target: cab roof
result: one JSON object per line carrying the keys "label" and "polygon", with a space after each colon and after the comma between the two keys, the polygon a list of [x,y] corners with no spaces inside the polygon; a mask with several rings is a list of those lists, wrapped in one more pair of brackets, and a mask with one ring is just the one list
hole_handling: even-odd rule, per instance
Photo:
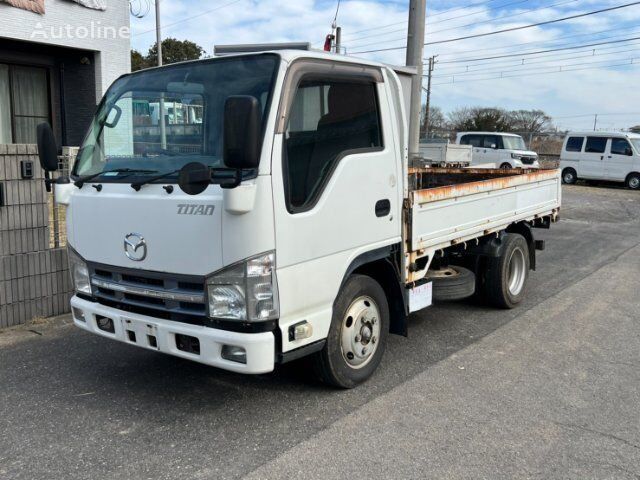
{"label": "cab roof", "polygon": [[567,133],[567,136],[578,136],[601,137],[609,137],[613,136],[629,138],[634,139],[640,139],[640,134],[634,133],[633,132],[615,131],[572,131]]}

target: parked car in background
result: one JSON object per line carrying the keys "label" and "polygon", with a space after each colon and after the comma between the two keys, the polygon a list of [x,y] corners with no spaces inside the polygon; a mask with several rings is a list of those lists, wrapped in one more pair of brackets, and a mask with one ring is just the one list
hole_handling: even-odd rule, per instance
{"label": "parked car in background", "polygon": [[488,168],[539,168],[538,156],[536,152],[528,150],[522,137],[516,134],[493,132],[462,132],[457,134],[456,143],[463,145],[470,145],[473,147],[472,160],[472,166],[484,166]]}
{"label": "parked car in background", "polygon": [[624,182],[628,188],[636,190],[640,189],[640,134],[621,132],[590,132],[586,133],[570,132],[564,140],[560,161],[563,182],[567,184],[574,184],[579,179],[612,181],[617,182]]}
{"label": "parked car in background", "polygon": [[420,143],[420,152],[427,164],[434,166],[451,166],[466,167],[471,165],[472,161],[472,147],[468,145],[449,144],[448,140],[430,139],[423,139]]}

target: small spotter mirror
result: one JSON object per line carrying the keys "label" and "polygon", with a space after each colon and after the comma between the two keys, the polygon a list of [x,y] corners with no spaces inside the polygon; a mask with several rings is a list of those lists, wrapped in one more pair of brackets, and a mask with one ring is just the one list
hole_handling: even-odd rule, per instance
{"label": "small spotter mirror", "polygon": [[211,181],[211,168],[199,162],[190,162],[182,167],[179,173],[179,178],[178,183],[180,188],[188,195],[197,195],[203,192],[209,185]]}

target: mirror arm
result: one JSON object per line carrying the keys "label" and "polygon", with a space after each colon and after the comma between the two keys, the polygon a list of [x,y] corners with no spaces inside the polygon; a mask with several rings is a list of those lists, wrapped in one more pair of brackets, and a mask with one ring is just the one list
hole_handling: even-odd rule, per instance
{"label": "mirror arm", "polygon": [[226,189],[232,189],[238,187],[242,182],[242,169],[235,169],[234,172],[234,176],[231,182],[227,183],[222,183],[220,184],[221,188]]}

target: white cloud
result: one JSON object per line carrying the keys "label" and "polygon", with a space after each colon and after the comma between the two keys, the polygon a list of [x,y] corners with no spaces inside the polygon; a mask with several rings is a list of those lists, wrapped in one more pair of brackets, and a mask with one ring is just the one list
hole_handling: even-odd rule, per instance
{"label": "white cloud", "polygon": [[[551,75],[537,75],[433,86],[433,103],[447,111],[464,105],[491,105],[509,108],[541,108],[556,116],[593,113],[640,112],[639,67],[618,69],[601,68]],[[239,0],[194,1],[177,0],[162,3],[163,36],[194,41],[211,53],[215,44],[308,41],[319,47],[329,31],[336,5],[336,1]],[[526,42],[551,42],[561,37],[579,34],[583,36],[557,41],[566,44],[592,43],[605,36],[619,35],[622,39],[640,21],[640,7],[637,6],[543,27],[425,47],[425,55],[439,54],[441,61],[540,48],[538,43],[529,46],[511,47]],[[442,11],[480,2],[473,0],[446,1],[435,0],[430,3],[429,13],[437,24],[427,27],[427,41],[491,32],[499,29],[519,26],[618,5],[619,0],[581,0],[534,11],[527,10],[563,3],[563,0],[530,0],[506,9],[482,11],[482,6],[463,8],[440,15]],[[344,42],[350,52],[364,50],[402,46],[407,17],[407,1],[342,0],[338,21],[343,27]],[[132,18],[133,47],[144,52],[155,41],[153,11],[142,20]],[[404,63],[404,49],[361,55],[365,57],[396,64]],[[640,123],[640,116],[619,117],[609,116],[607,122],[622,127]],[[587,66],[590,61],[613,60],[640,54],[640,41],[637,51],[583,60]],[[583,126],[591,120],[580,117],[562,120],[563,126]],[[519,68],[503,61],[483,67],[494,71],[502,66],[509,69]],[[554,64],[575,63],[569,50]],[[175,22],[232,3],[190,21],[169,25]],[[543,65],[523,68],[523,73],[542,71]],[[453,71],[442,64],[436,67],[436,74]],[[488,9],[512,2],[486,2]],[[491,21],[497,17],[515,14],[519,16]],[[609,30],[609,34],[582,35]],[[357,31],[388,25],[380,30]],[[429,31],[451,29],[430,35]],[[369,47],[358,47],[369,43],[377,43]],[[456,20],[442,21],[460,15]],[[640,37],[640,24],[635,36]]]}

